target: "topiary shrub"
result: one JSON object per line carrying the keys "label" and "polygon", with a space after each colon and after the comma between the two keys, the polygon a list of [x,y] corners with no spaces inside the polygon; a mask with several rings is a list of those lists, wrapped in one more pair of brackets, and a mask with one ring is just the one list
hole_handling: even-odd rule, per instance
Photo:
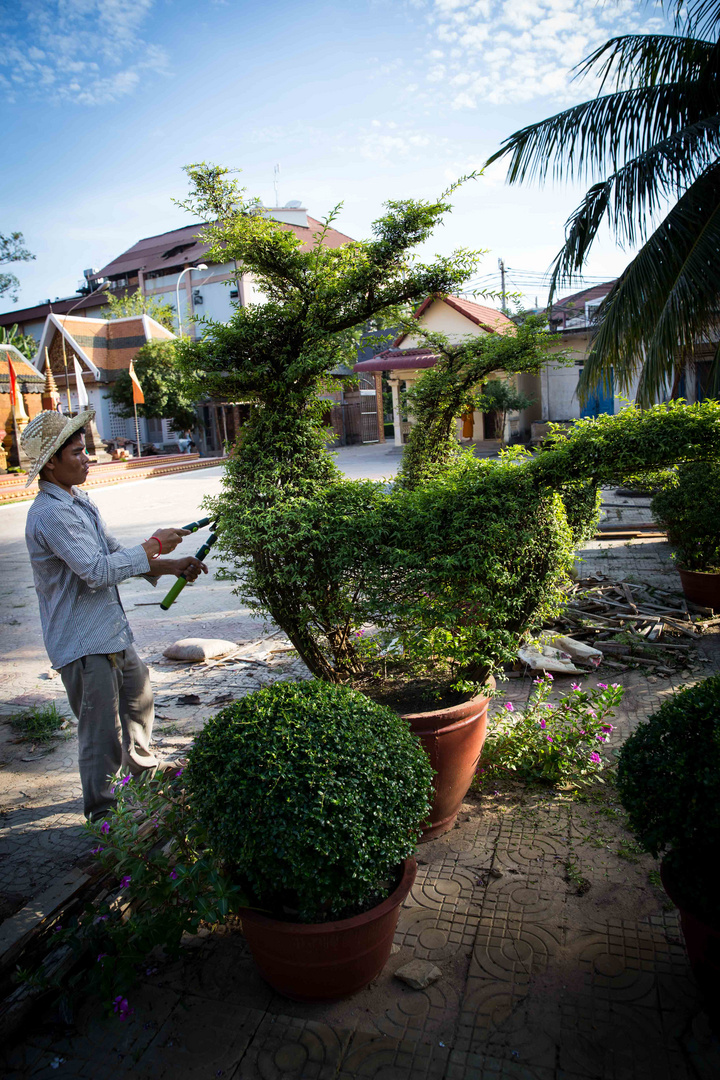
{"label": "topiary shrub", "polygon": [[190,752],[185,778],[193,813],[207,832],[212,849],[260,908],[305,922],[319,922],[369,908],[386,896],[399,863],[414,852],[421,824],[429,812],[432,771],[425,754],[405,720],[350,688],[315,681],[277,683],[225,708],[207,723]]}
{"label": "topiary shrub", "polygon": [[617,786],[632,829],[643,847],[655,856],[664,855],[665,863],[689,909],[713,922],[720,920],[720,904],[717,873],[720,847],[720,676],[714,676],[669,698],[625,743],[619,756]]}
{"label": "topiary shrub", "polygon": [[669,474],[664,487],[653,498],[651,505],[653,516],[667,528],[670,542],[674,546],[678,563],[684,570],[704,572],[720,571],[720,463],[705,462],[680,466],[676,474]]}

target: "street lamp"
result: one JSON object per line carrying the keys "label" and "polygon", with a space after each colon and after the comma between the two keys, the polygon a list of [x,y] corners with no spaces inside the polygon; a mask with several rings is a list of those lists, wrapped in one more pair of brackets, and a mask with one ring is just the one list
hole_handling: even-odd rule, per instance
{"label": "street lamp", "polygon": [[178,336],[182,336],[182,331],[180,305],[180,301],[179,297],[180,291],[180,284],[183,274],[190,272],[195,269],[203,271],[208,269],[208,264],[200,263],[195,267],[189,266],[182,270],[179,275],[176,286],[176,306],[178,321]]}

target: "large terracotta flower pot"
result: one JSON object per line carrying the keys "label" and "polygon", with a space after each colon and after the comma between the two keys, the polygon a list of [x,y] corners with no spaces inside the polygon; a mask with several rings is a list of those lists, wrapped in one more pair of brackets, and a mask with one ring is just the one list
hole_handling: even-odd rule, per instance
{"label": "large terracotta flower pot", "polygon": [[686,949],[692,970],[705,1001],[711,1019],[716,1024],[720,1023],[720,925],[709,924],[686,907],[682,894],[666,864],[662,861],[660,869],[661,880],[666,893],[678,909]]}
{"label": "large terracotta flower pot", "polygon": [[443,834],[453,827],[463,800],[469,788],[476,770],[486,735],[487,714],[490,697],[478,696],[468,701],[449,708],[420,713],[408,714],[404,716],[423,745],[435,770],[434,784],[435,794],[428,821],[419,842],[426,842]]}
{"label": "large terracotta flower pot", "polygon": [[698,605],[720,610],[720,573],[695,572],[679,569],[683,591],[686,599]]}
{"label": "large terracotta flower pot", "polygon": [[281,994],[298,1001],[325,1001],[347,997],[361,990],[380,974],[390,955],[400,907],[409,893],[415,878],[417,867],[415,858],[403,862],[401,880],[389,897],[370,911],[347,919],[318,924],[304,924],[276,919],[246,908],[241,914],[243,932],[258,970],[270,985]]}

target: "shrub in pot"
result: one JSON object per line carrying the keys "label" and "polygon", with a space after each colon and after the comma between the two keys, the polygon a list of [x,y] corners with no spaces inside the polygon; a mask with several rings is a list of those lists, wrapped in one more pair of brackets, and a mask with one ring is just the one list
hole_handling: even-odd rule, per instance
{"label": "shrub in pot", "polygon": [[225,873],[243,887],[252,905],[242,913],[244,931],[259,970],[275,988],[291,997],[309,999],[337,998],[356,991],[376,977],[389,956],[400,905],[409,892],[415,872],[413,854],[421,823],[427,814],[432,773],[426,756],[403,719],[353,689],[315,681],[277,683],[224,709],[207,723],[192,748],[184,778],[191,807]]}
{"label": "shrub in pot", "polygon": [[625,743],[619,756],[617,786],[631,826],[641,845],[654,856],[663,856],[662,873],[665,888],[679,909],[689,957],[699,982],[717,1008],[720,1003],[720,891],[717,884],[720,855],[720,676],[714,676],[669,698]]}
{"label": "shrub in pot", "polygon": [[720,609],[720,464],[712,462],[681,465],[675,473],[668,474],[661,490],[654,495],[651,506],[654,517],[667,528],[669,540],[673,546],[684,591],[687,598],[695,603]]}

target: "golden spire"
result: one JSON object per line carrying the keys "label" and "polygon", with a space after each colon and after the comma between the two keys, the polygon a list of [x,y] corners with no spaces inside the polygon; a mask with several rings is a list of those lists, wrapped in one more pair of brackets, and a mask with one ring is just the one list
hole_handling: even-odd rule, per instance
{"label": "golden spire", "polygon": [[41,401],[43,410],[56,410],[58,404],[60,400],[60,395],[50,366],[48,349],[46,347],[45,352],[45,367],[44,371],[45,377],[45,383]]}

